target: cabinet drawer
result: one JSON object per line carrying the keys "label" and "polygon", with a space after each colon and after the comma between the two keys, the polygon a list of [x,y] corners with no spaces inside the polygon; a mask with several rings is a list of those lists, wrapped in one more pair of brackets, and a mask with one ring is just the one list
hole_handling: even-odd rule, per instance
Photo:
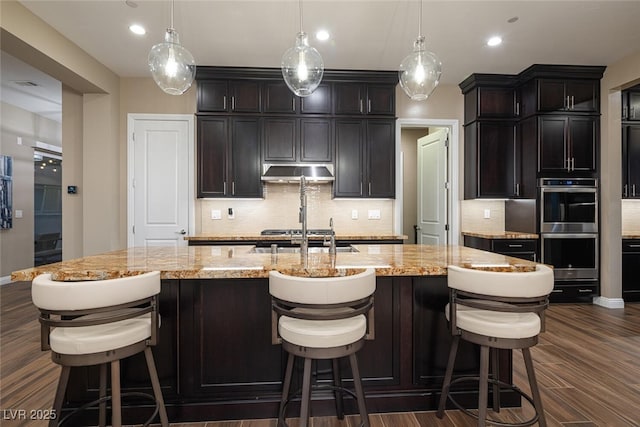
{"label": "cabinet drawer", "polygon": [[576,285],[565,285],[556,283],[556,284],[549,298],[553,302],[574,302],[589,301],[594,297],[598,295],[599,287],[597,283],[582,284]]}
{"label": "cabinet drawer", "polygon": [[640,253],[640,239],[623,239],[622,242],[622,252],[627,253]]}
{"label": "cabinet drawer", "polygon": [[537,242],[534,240],[525,240],[507,239],[502,240],[493,240],[493,251],[503,253],[518,252],[520,253],[525,252],[536,252],[537,246]]}

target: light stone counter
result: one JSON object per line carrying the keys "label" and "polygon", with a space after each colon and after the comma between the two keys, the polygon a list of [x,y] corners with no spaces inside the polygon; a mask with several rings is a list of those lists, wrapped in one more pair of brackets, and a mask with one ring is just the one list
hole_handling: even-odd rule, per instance
{"label": "light stone counter", "polygon": [[446,276],[448,264],[500,271],[532,271],[536,264],[528,261],[460,246],[399,245],[381,244],[377,245],[354,245],[358,252],[339,253],[334,256],[326,253],[309,253],[306,260],[299,254],[283,253],[275,255],[252,252],[252,246],[206,246],[130,248],[37,267],[14,272],[11,276],[12,281],[30,281],[40,273],[51,273],[54,280],[98,280],[140,274],[145,272],[160,270],[164,279],[252,278],[267,278],[270,270],[277,270],[284,274],[315,277],[322,277],[353,274],[369,267],[375,267],[377,276]]}

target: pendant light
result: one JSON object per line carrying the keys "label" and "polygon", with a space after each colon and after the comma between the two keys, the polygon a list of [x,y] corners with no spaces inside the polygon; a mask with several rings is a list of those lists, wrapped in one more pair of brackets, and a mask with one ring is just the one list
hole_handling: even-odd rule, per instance
{"label": "pendant light", "polygon": [[287,85],[294,94],[301,97],[305,97],[311,95],[319,85],[322,79],[324,70],[324,66],[322,58],[318,51],[309,45],[307,34],[302,29],[302,4],[299,0],[300,26],[300,30],[296,37],[295,46],[287,50],[283,55],[281,65],[281,69],[284,80]]}
{"label": "pendant light", "polygon": [[171,0],[171,26],[167,29],[164,37],[164,41],[153,46],[148,57],[148,63],[150,71],[156,84],[166,93],[172,95],[181,95],[191,86],[195,76],[196,68],[195,61],[191,53],[180,44],[178,32],[173,28],[174,24],[174,0]]}
{"label": "pendant light", "polygon": [[435,53],[425,50],[425,38],[422,34],[421,22],[422,20],[422,0],[421,0],[420,5],[419,28],[418,37],[414,43],[414,49],[412,53],[403,59],[400,65],[399,74],[399,82],[401,87],[408,96],[413,100],[418,101],[422,101],[427,99],[439,83],[442,65]]}

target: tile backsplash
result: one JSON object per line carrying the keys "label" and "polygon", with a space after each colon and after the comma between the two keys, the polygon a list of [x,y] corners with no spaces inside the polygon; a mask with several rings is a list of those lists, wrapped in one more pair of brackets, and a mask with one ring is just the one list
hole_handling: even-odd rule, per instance
{"label": "tile backsplash", "polygon": [[622,200],[622,234],[640,234],[640,200]]}
{"label": "tile backsplash", "polygon": [[[258,234],[262,229],[277,228],[301,228],[298,218],[300,202],[299,184],[266,183],[264,191],[264,199],[199,199],[196,203],[196,235],[249,235]],[[370,234],[383,235],[393,234],[393,199],[332,199],[332,186],[328,184],[307,184],[307,208],[308,228],[329,228],[329,218],[334,218],[334,228],[338,234],[347,234],[366,235]],[[368,219],[369,211],[380,211],[380,219]],[[220,219],[212,219],[212,211],[220,211]],[[352,219],[352,211],[357,211],[358,219]],[[233,210],[233,219],[229,219],[229,209]]]}
{"label": "tile backsplash", "polygon": [[[505,231],[505,202],[502,200],[490,200],[477,199],[473,200],[465,200],[461,201],[461,232],[491,233],[501,233]],[[485,213],[488,213],[489,218],[485,218]]]}

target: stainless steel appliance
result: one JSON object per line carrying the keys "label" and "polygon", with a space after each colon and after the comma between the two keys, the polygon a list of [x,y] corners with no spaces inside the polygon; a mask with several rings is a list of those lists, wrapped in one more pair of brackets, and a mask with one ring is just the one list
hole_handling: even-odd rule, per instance
{"label": "stainless steel appliance", "polygon": [[598,193],[597,179],[593,178],[544,178],[539,181],[539,213],[541,244],[541,262],[554,267],[555,280],[565,282],[578,281],[585,282],[598,281],[599,275]]}

